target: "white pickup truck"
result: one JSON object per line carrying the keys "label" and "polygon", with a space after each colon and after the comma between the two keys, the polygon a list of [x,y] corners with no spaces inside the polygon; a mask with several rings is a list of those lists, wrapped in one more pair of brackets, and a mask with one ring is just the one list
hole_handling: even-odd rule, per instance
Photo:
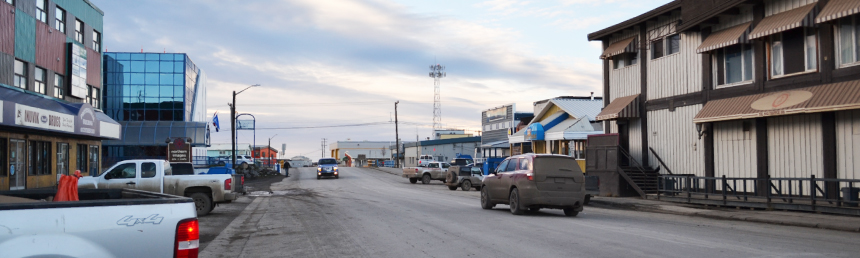
{"label": "white pickup truck", "polygon": [[404,167],[402,171],[402,177],[409,179],[410,183],[414,184],[418,182],[419,179],[421,179],[422,184],[429,184],[431,180],[439,180],[445,182],[446,177],[445,174],[450,166],[450,164],[443,162],[437,162],[427,162],[417,167]]}
{"label": "white pickup truck", "polygon": [[190,197],[194,200],[198,217],[206,215],[219,203],[229,203],[238,197],[232,190],[234,183],[231,175],[224,174],[202,175],[172,175],[171,164],[164,160],[127,160],[118,163],[99,175],[94,177],[89,176],[80,178],[78,182],[79,189],[134,189]]}
{"label": "white pickup truck", "polygon": [[79,201],[55,202],[46,201],[56,194],[56,189],[0,191],[0,251],[0,257],[197,257],[199,245],[199,227],[192,198],[128,189],[79,189]]}

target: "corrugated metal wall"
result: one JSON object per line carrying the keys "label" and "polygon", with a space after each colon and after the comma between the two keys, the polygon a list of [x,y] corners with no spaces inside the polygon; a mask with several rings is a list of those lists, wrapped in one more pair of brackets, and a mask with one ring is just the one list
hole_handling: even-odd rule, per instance
{"label": "corrugated metal wall", "polygon": [[55,71],[56,73],[65,74],[66,50],[66,38],[65,34],[50,28],[45,23],[37,22],[36,39],[36,64],[44,68]]}
{"label": "corrugated metal wall", "polygon": [[[610,64],[610,100],[617,99],[615,98],[639,94],[641,91],[641,76],[639,65],[637,64],[618,69],[612,69]],[[635,29],[631,31],[625,31],[620,35],[610,40],[610,44],[634,36],[638,37],[638,27],[635,27]],[[638,62],[642,62],[642,60],[638,60]]]}
{"label": "corrugated metal wall", "polygon": [[819,178],[823,177],[823,157],[821,118],[821,114],[806,114],[802,115],[796,115],[772,117],[767,119],[768,131],[769,175],[774,178],[807,178],[814,174]]}
{"label": "corrugated metal wall", "polygon": [[13,2],[15,2],[15,6],[19,11],[23,12],[32,17],[35,17],[36,5],[36,1],[34,0],[28,0],[20,1],[22,0],[17,0]]}
{"label": "corrugated metal wall", "polygon": [[747,120],[748,130],[744,131],[744,120],[736,120],[732,121],[718,122],[713,124],[714,142],[714,150],[715,176],[720,177],[724,175],[728,177],[753,178],[757,177],[756,141],[755,124],[754,120]]}
{"label": "corrugated metal wall", "polygon": [[[642,150],[643,152],[642,143],[641,119],[630,119],[628,127],[629,129],[629,141],[628,146],[630,151],[630,155],[638,162],[642,165]],[[618,127],[616,121],[609,121],[610,127],[610,133],[619,133]]]}
{"label": "corrugated metal wall", "polygon": [[[14,56],[10,54],[0,53],[0,67],[5,68],[0,70],[0,84],[13,85],[13,77],[14,71],[12,68],[14,64]],[[7,70],[6,67],[10,67]]]}
{"label": "corrugated metal wall", "polygon": [[765,16],[769,16],[783,12],[803,6],[813,3],[819,2],[816,0],[765,0]]}
{"label": "corrugated metal wall", "polygon": [[16,12],[15,19],[15,57],[33,64],[35,61],[35,46],[36,41],[35,37],[36,31],[36,22],[35,18],[22,12]]}
{"label": "corrugated metal wall", "polygon": [[101,61],[103,57],[101,54],[95,51],[90,48],[86,48],[87,50],[87,84],[100,88],[102,84],[102,74],[101,72],[102,68]]}
{"label": "corrugated metal wall", "polygon": [[[670,170],[675,174],[694,174],[700,176],[704,176],[704,152],[702,142],[698,137],[695,125],[692,120],[702,107],[702,105],[694,105],[676,108],[673,113],[667,109],[648,112],[649,146],[653,148]],[[649,164],[654,167],[660,164],[654,155],[649,155]],[[664,174],[666,170],[661,170]]]}
{"label": "corrugated metal wall", "polygon": [[854,110],[850,111],[836,112],[837,140],[837,178],[844,179],[860,179],[860,110]]}
{"label": "corrugated metal wall", "polygon": [[0,52],[9,54],[10,55],[14,55],[14,35],[15,22],[14,7],[8,4],[0,3]]}
{"label": "corrugated metal wall", "polygon": [[[702,82],[701,78],[702,70],[702,55],[696,53],[696,49],[702,42],[701,35],[697,32],[680,33],[681,39],[680,51],[681,52],[656,59],[651,59],[651,51],[648,51],[648,74],[647,78],[648,82],[648,100],[657,99],[701,91],[702,89]],[[657,23],[648,26],[648,31],[661,30],[661,28],[669,28],[667,35],[675,34],[675,27],[670,24],[678,22],[680,18],[680,13],[660,19]],[[649,40],[654,40],[655,38],[649,38]],[[650,37],[652,33],[648,33]]]}

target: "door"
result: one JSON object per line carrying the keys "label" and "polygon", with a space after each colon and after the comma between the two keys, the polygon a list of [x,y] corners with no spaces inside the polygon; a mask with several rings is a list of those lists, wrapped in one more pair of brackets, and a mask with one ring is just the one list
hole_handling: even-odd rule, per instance
{"label": "door", "polygon": [[11,139],[10,142],[9,165],[10,177],[10,190],[22,190],[26,188],[26,175],[24,170],[25,164],[25,157],[23,156],[25,153],[25,141],[17,139]]}
{"label": "door", "polygon": [[511,178],[515,173],[519,165],[519,158],[511,158],[507,164],[503,172],[498,173],[498,178],[496,186],[493,195],[501,200],[506,200],[509,198],[508,193],[509,187],[510,189]]}
{"label": "door", "polygon": [[152,162],[143,162],[140,166],[140,171],[139,176],[137,180],[136,189],[141,190],[155,192],[162,192],[161,178],[157,172],[157,165]]}
{"label": "door", "polygon": [[57,143],[57,161],[56,159],[57,173],[56,171],[58,182],[62,175],[69,175],[70,173],[68,165],[69,163],[69,147],[68,143]]}
{"label": "door", "polygon": [[627,123],[619,123],[617,125],[619,137],[619,143],[618,141],[619,148],[624,151],[619,154],[619,166],[629,166],[629,160],[624,153],[629,154],[629,127]]}
{"label": "door", "polygon": [[116,166],[107,172],[105,174],[101,179],[99,184],[99,188],[114,189],[130,188],[132,189],[136,188],[137,164],[135,163],[125,163]]}
{"label": "door", "polygon": [[507,165],[511,159],[506,159],[497,167],[495,171],[495,175],[493,174],[488,175],[489,179],[487,181],[487,187],[488,192],[493,199],[504,199],[498,192],[501,184],[501,177],[504,173],[507,167]]}

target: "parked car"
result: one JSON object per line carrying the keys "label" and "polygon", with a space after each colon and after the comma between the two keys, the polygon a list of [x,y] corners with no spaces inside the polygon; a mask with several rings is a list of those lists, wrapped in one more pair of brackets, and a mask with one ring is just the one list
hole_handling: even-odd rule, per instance
{"label": "parked car", "polygon": [[42,190],[21,190],[0,192],[0,225],[5,225],[0,236],[0,249],[3,257],[194,257],[198,255],[199,229],[194,202],[190,198],[130,189],[78,189],[79,201],[52,202],[47,200],[54,197],[57,192],[56,188]]}
{"label": "parked car", "polygon": [[449,190],[456,190],[459,186],[464,191],[469,191],[473,188],[480,191],[481,183],[484,176],[480,166],[469,166],[451,166],[446,173],[446,178],[445,183]]}
{"label": "parked car", "polygon": [[445,174],[450,166],[450,164],[443,162],[434,162],[436,161],[426,163],[417,167],[404,167],[402,170],[402,177],[409,179],[410,183],[414,184],[418,182],[419,179],[421,179],[422,184],[429,184],[431,180],[439,180],[445,182]]}
{"label": "parked car", "polygon": [[[245,155],[237,155],[236,158],[236,164],[241,165],[246,164],[251,165],[255,164],[254,161],[253,157]],[[232,160],[230,156],[224,156],[220,158],[219,159],[218,165],[224,166],[225,165],[232,162]]]}
{"label": "parked car", "polygon": [[229,203],[238,197],[233,191],[233,179],[231,175],[173,175],[170,162],[163,160],[127,160],[118,163],[99,175],[95,176],[86,176],[79,179],[78,184],[79,189],[121,189],[126,188],[191,197],[194,200],[198,216],[206,216],[219,203]]}
{"label": "parked car", "polygon": [[420,155],[418,158],[418,166],[425,166],[430,163],[433,162],[435,162],[434,158],[430,155]]}
{"label": "parked car", "polygon": [[337,180],[339,178],[338,163],[336,159],[332,158],[324,158],[317,161],[318,167],[318,172],[317,177],[318,181],[322,177],[333,177]]}
{"label": "parked car", "polygon": [[586,190],[584,186],[585,179],[583,173],[573,157],[561,155],[539,154],[525,154],[506,158],[493,173],[484,177],[481,187],[481,205],[483,209],[491,209],[497,204],[509,204],[511,213],[521,215],[525,210],[536,211],[542,208],[562,209],[567,216],[576,216],[583,208],[585,200]]}
{"label": "parked car", "polygon": [[232,188],[233,192],[240,193],[246,193],[244,187],[244,175],[240,174],[236,174],[234,169],[225,167],[218,167],[202,168],[205,172],[195,173],[196,169],[192,163],[181,163],[175,162],[171,164],[172,175],[204,175],[225,174],[233,176],[232,184]]}

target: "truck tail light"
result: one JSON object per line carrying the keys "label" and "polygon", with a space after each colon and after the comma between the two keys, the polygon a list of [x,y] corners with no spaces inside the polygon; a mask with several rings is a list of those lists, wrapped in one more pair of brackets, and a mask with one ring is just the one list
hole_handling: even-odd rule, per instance
{"label": "truck tail light", "polygon": [[243,176],[241,176],[241,182],[243,186],[244,184],[244,183],[245,179],[244,181],[245,177]]}
{"label": "truck tail light", "polygon": [[228,178],[230,179],[226,179],[224,183],[224,189],[227,190],[231,190],[232,186],[232,178]]}
{"label": "truck tail light", "polygon": [[199,249],[199,226],[197,218],[187,219],[179,222],[176,233],[175,252],[174,258],[197,258]]}
{"label": "truck tail light", "polygon": [[533,173],[527,173],[526,175],[528,180],[531,181],[533,181],[534,177]]}
{"label": "truck tail light", "polygon": [[420,170],[416,168],[415,171],[416,173]]}

